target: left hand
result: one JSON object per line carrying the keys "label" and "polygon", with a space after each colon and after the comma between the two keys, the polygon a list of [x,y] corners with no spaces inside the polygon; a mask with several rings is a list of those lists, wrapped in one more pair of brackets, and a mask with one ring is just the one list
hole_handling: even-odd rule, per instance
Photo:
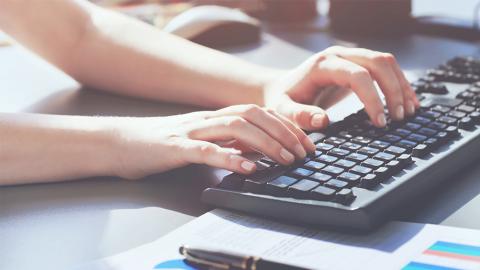
{"label": "left hand", "polygon": [[392,54],[357,48],[349,48],[334,46],[312,56],[299,66],[280,78],[268,85],[265,94],[265,105],[276,110],[291,120],[304,130],[311,130],[325,128],[328,124],[328,117],[323,109],[310,104],[319,92],[319,88],[326,86],[336,85],[353,90],[364,105],[366,111],[374,125],[380,127],[385,126],[386,122],[382,101],[377,92],[374,82],[375,80],[378,84],[385,97],[389,113],[393,120],[402,120],[407,115],[413,115],[419,106],[419,102],[415,94],[400,68],[395,58]]}

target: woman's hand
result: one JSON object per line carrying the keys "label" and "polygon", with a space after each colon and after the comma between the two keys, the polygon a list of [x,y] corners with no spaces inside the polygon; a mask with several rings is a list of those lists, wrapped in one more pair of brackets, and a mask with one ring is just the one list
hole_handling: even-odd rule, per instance
{"label": "woman's hand", "polygon": [[118,158],[114,174],[125,178],[134,179],[193,163],[204,164],[241,173],[251,173],[255,171],[255,164],[241,155],[241,149],[254,149],[285,165],[291,164],[296,159],[304,158],[308,152],[315,152],[315,147],[305,133],[285,117],[271,110],[261,108],[255,105],[237,105],[214,111],[197,112],[188,114],[169,117],[131,118],[114,118],[115,142],[113,148]]}
{"label": "woman's hand", "polygon": [[419,106],[418,100],[393,55],[359,48],[349,48],[333,46],[311,57],[301,65],[287,74],[269,84],[265,93],[265,105],[276,110],[283,115],[287,117],[303,129],[308,130],[323,128],[328,125],[328,118],[324,110],[316,106],[311,105],[320,88],[325,86],[336,85],[353,90],[362,102],[373,124],[379,127],[385,126],[386,122],[382,101],[376,90],[374,82],[375,80],[378,84],[385,97],[390,116],[395,120],[401,120],[407,115],[413,115]]}

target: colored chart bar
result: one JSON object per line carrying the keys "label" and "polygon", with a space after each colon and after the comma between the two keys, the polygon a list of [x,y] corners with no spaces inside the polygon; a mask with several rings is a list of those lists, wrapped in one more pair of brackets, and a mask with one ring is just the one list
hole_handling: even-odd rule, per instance
{"label": "colored chart bar", "polygon": [[480,246],[475,246],[459,244],[446,242],[442,241],[438,241],[428,249],[424,251],[424,254],[450,258],[471,261],[480,262]]}
{"label": "colored chart bar", "polygon": [[434,265],[416,262],[410,262],[409,264],[402,268],[402,270],[459,270],[461,269],[447,267]]}

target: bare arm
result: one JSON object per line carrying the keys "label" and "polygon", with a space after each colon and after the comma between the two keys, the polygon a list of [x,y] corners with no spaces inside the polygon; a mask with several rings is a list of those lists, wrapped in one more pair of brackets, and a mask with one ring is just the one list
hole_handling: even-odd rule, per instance
{"label": "bare arm", "polygon": [[99,118],[76,116],[66,116],[0,113],[0,171],[0,185],[64,180],[99,175],[114,175],[112,164],[113,159],[111,135],[106,128],[109,120],[105,118]]}
{"label": "bare arm", "polygon": [[277,71],[251,64],[227,54],[222,53],[157,30],[153,27],[115,12],[111,12],[84,1],[70,1],[58,0],[44,1],[0,0],[0,28],[10,34],[22,43],[65,71],[80,82],[97,88],[127,95],[213,107],[221,107],[241,103],[263,103],[263,87]]}

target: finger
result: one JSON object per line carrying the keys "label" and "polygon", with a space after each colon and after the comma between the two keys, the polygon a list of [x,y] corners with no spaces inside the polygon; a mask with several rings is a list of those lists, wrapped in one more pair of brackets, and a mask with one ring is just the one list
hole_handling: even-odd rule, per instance
{"label": "finger", "polygon": [[190,163],[203,164],[215,167],[221,168],[240,173],[247,174],[254,172],[256,169],[256,165],[251,161],[239,155],[237,151],[231,149],[223,148],[215,144],[206,141],[192,140],[185,140],[182,144],[184,148],[185,160]]}
{"label": "finger", "polygon": [[[414,115],[416,107],[417,108],[421,106],[413,90],[401,69],[397,61],[393,55],[389,53],[383,53],[365,49],[357,48],[352,48],[334,47],[332,51],[341,57],[366,67],[373,73],[375,78],[379,84],[385,95],[390,112],[395,119],[400,119],[400,109],[398,108],[399,92],[403,98],[404,111],[409,115]],[[380,73],[384,70],[395,75],[396,79],[395,81],[388,78],[392,76],[384,76]],[[395,89],[395,85],[398,85],[400,90],[398,92]],[[391,72],[389,72],[385,66],[389,65]],[[391,108],[395,108],[392,112]]]}
{"label": "finger", "polygon": [[330,56],[319,62],[314,79],[318,79],[320,83],[325,83],[327,77],[331,83],[345,87],[351,88],[356,94],[365,107],[365,110],[369,116],[373,124],[379,127],[384,127],[386,124],[386,120],[383,107],[383,104],[374,85],[373,80],[369,72],[366,68],[344,59],[334,56]]}
{"label": "finger", "polygon": [[405,75],[398,64],[394,65],[394,70],[401,84],[402,89],[404,89],[404,93],[406,102],[406,110],[409,115],[413,115],[415,113],[415,109],[419,109],[420,105],[419,101],[410,83],[406,78]]}
{"label": "finger", "polygon": [[308,105],[295,102],[292,99],[283,103],[279,110],[282,114],[287,116],[298,126],[302,129],[307,130],[316,130],[328,127],[329,120],[327,115],[325,111],[319,107],[312,105]]}
{"label": "finger", "polygon": [[[392,62],[392,66],[395,73],[399,82],[404,95],[405,104],[405,108],[407,112],[412,112],[411,106],[408,101],[412,101],[415,107],[419,109],[420,105],[417,97],[410,84],[406,78],[395,58],[390,54],[383,54],[383,56],[388,61]],[[363,55],[370,55],[371,58],[373,54],[382,54],[382,53],[360,48],[347,48],[339,46],[334,46],[327,49],[330,53],[332,53],[355,62],[359,61],[359,57]]]}
{"label": "finger", "polygon": [[389,112],[393,119],[398,120],[402,120],[405,115],[405,111],[410,110],[411,106],[407,108],[407,100],[410,100],[406,88],[402,87],[402,83],[396,73],[394,66],[398,66],[398,65],[393,55],[388,53],[383,53],[361,48],[344,48],[336,50],[336,54],[341,57],[364,67],[371,73],[373,77],[378,83],[385,96]]}
{"label": "finger", "polygon": [[189,138],[200,140],[228,140],[235,139],[264,154],[282,164],[288,165],[295,161],[295,156],[276,140],[264,131],[243,118],[238,116],[225,116],[223,117],[212,118],[197,124],[189,133]]}
{"label": "finger", "polygon": [[240,142],[236,140],[229,140],[231,141],[223,142],[215,142],[215,144],[225,148],[232,148],[238,150],[242,153],[250,153],[255,152],[255,150]]}
{"label": "finger", "polygon": [[[287,127],[294,132],[297,137],[302,143],[304,147],[307,151],[311,153],[315,152],[315,148],[316,148],[314,144],[311,140],[305,133],[305,132],[292,122],[291,120],[284,116],[274,110],[268,110],[270,113],[274,115],[284,123]],[[327,126],[328,124],[328,116],[327,118]]]}
{"label": "finger", "polygon": [[217,111],[217,115],[223,115],[240,116],[248,121],[255,126],[262,130],[284,146],[288,150],[296,155],[299,159],[305,158],[306,154],[306,150],[303,145],[300,139],[291,128],[286,125],[274,115],[270,113],[266,110],[256,105],[252,105],[243,105],[233,106]]}

